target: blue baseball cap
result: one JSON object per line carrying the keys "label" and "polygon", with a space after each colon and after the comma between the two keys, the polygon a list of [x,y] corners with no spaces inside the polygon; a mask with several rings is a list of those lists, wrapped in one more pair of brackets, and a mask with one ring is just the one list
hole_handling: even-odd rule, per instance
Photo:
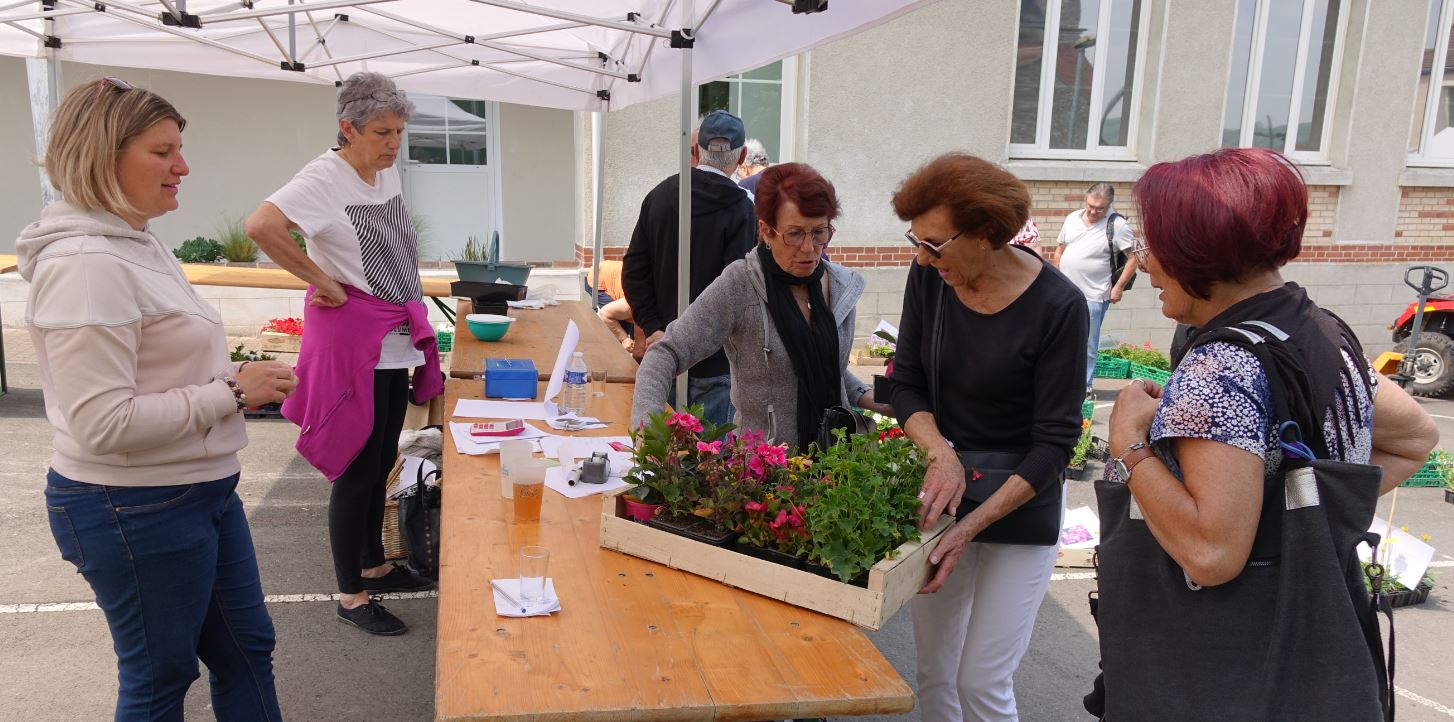
{"label": "blue baseball cap", "polygon": [[699,128],[698,141],[699,146],[708,150],[734,150],[744,147],[746,139],[744,126],[740,118],[724,110],[715,110],[703,119]]}

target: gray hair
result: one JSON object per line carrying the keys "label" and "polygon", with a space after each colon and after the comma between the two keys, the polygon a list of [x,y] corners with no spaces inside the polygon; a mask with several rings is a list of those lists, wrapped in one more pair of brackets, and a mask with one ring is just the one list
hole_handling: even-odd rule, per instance
{"label": "gray hair", "polygon": [[1091,186],[1086,192],[1086,197],[1099,197],[1103,198],[1109,203],[1113,203],[1115,198],[1115,190],[1113,185],[1107,182],[1097,182]]}
{"label": "gray hair", "polygon": [[[361,131],[368,122],[385,113],[393,113],[408,121],[416,108],[403,91],[399,90],[392,80],[378,72],[360,72],[350,76],[340,84],[337,101],[337,119],[349,122],[356,130]],[[340,128],[337,138],[340,148],[348,143]]]}
{"label": "gray hair", "polygon": [[757,138],[748,138],[745,143],[747,150],[747,154],[743,164],[750,166],[765,166],[769,164],[769,160],[767,152],[762,143]]}
{"label": "gray hair", "polygon": [[742,148],[727,150],[712,150],[705,148],[700,148],[699,153],[700,163],[712,166],[730,175],[738,166]]}

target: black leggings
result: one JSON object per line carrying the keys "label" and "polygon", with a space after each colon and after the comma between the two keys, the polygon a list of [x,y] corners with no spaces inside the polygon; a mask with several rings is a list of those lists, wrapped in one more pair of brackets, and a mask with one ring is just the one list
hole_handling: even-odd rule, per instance
{"label": "black leggings", "polygon": [[381,535],[385,502],[386,479],[397,457],[399,439],[408,402],[408,369],[390,369],[374,371],[374,408],[371,434],[357,457],[332,485],[328,518],[331,550],[339,592],[353,595],[364,591],[360,571],[385,564]]}

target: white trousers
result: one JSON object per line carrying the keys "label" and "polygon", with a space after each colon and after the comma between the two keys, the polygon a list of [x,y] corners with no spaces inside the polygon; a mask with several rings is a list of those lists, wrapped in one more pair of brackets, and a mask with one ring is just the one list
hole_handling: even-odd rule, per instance
{"label": "white trousers", "polygon": [[1014,673],[1028,647],[1036,616],[1054,566],[1058,547],[971,543],[967,545],[947,583],[935,594],[916,596],[910,605],[917,651],[917,679],[920,710],[924,722],[957,722],[961,720],[992,722],[1018,720],[1013,684]]}

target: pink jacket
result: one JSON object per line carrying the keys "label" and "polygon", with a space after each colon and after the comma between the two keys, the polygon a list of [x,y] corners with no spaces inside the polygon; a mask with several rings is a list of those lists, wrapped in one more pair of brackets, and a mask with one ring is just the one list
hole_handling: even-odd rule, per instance
{"label": "pink jacket", "polygon": [[350,286],[344,286],[349,301],[337,308],[306,306],[304,317],[305,329],[296,370],[298,385],[295,391],[282,405],[282,415],[301,428],[295,449],[330,481],[336,480],[359,454],[372,431],[374,373],[385,334],[406,321],[410,324],[412,344],[424,353],[425,363],[412,376],[412,402],[421,405],[444,391],[434,333],[428,321],[426,307],[418,300],[399,305],[379,299]]}

